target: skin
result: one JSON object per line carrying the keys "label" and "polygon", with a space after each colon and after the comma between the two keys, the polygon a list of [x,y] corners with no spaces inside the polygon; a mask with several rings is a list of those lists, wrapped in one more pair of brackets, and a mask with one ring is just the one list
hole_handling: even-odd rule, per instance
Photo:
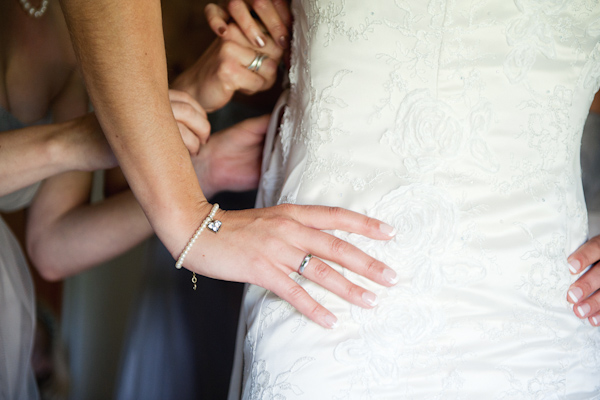
{"label": "skin", "polygon": [[[178,132],[168,100],[167,75],[161,26],[160,3],[156,0],[134,0],[123,2],[112,0],[61,0],[83,75],[99,121],[131,187],[156,233],[176,259],[211,208],[196,178],[192,163]],[[321,231],[328,229],[339,229],[364,235],[377,240],[390,239],[393,230],[389,225],[343,209],[316,206],[281,205],[258,210],[220,211],[215,217],[224,223],[218,234],[202,234],[189,253],[184,266],[192,271],[213,278],[257,284],[277,294],[315,322],[329,328],[336,326],[336,317],[313,299],[291,277],[308,251],[316,256],[310,263],[305,276],[353,303],[365,307],[373,307],[374,294],[354,285],[318,258],[334,261],[383,285],[390,286],[396,282],[396,272],[347,243]]]}
{"label": "skin", "polygon": [[[221,108],[230,101],[235,92],[251,95],[271,88],[275,82],[277,75],[277,68],[283,52],[270,38],[266,39],[267,45],[261,50],[248,41],[236,24],[229,24],[227,32],[212,43],[204,54],[189,68],[174,80],[172,88],[185,91],[198,101],[207,112],[212,112]],[[256,56],[259,51],[268,56],[263,62],[258,72],[251,71],[246,68]]]}
{"label": "skin", "polygon": [[[4,77],[1,81],[9,83],[0,92],[3,107],[25,122],[32,122],[52,111],[53,123],[0,133],[0,194],[7,194],[46,178],[30,207],[27,225],[27,246],[32,259],[39,272],[48,280],[57,280],[90,268],[127,250],[151,234],[151,228],[133,195],[125,186],[112,191],[105,201],[93,205],[88,202],[93,177],[89,171],[116,165],[116,161],[93,114],[86,114],[88,103],[83,82],[79,77],[66,26],[58,7],[51,7],[43,19],[34,20],[26,16],[15,2],[1,4],[4,17],[16,23],[3,25],[1,54]],[[259,145],[266,129],[265,117],[257,121],[251,120],[216,134],[210,144],[206,144],[210,129],[204,109],[186,92],[169,90],[169,100],[183,140],[192,156],[199,180],[205,181],[210,195],[225,189],[233,190],[254,185],[258,176]],[[224,165],[220,181],[210,177],[214,156],[220,156]],[[114,174],[113,170],[106,178],[110,186]],[[59,71],[53,75],[42,75],[49,70]],[[229,159],[222,157],[223,150],[227,151]],[[216,144],[224,149],[213,150]],[[34,79],[36,85],[28,85]]]}
{"label": "skin", "polygon": [[[27,242],[28,252],[35,266],[46,280],[58,280],[91,268],[126,251],[151,235],[153,231],[132,192],[126,188],[117,191],[103,201],[93,204],[88,203],[93,179],[91,174],[75,171],[54,177],[44,182],[29,210],[27,225]],[[208,142],[192,160],[200,182],[207,188],[207,194],[212,195],[223,190],[244,190],[255,187],[258,181],[263,140],[269,117],[250,119],[214,134]]]}
{"label": "skin", "polygon": [[[290,35],[292,19],[287,0],[229,0],[223,2],[223,7],[213,4],[208,4],[205,10],[209,24],[215,33],[219,35],[224,35],[228,28],[226,22],[230,17],[234,19],[248,40],[260,48],[264,47],[267,42],[268,34],[283,49],[289,48]],[[254,19],[251,14],[252,9],[259,18],[260,22]]]}

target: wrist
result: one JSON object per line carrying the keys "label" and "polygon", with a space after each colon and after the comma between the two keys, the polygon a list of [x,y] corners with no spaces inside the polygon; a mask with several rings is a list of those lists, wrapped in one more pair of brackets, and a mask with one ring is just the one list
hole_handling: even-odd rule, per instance
{"label": "wrist", "polygon": [[215,183],[211,176],[211,156],[210,143],[202,147],[194,162],[194,167],[197,177],[199,183],[203,193],[207,199],[211,198],[219,191],[216,187]]}
{"label": "wrist", "polygon": [[58,170],[62,172],[79,169],[82,153],[80,148],[78,148],[76,139],[77,123],[73,120],[60,123],[52,124],[46,136],[44,147],[46,150],[49,165],[54,165]]}
{"label": "wrist", "polygon": [[182,91],[187,93],[200,103],[200,105],[208,112],[210,111],[205,109],[205,105],[200,101],[201,97],[199,91],[197,83],[199,81],[198,74],[198,67],[197,69],[196,64],[182,72],[172,83],[171,88],[177,90]]}
{"label": "wrist", "polygon": [[[173,259],[177,260],[190,239],[201,223],[211,211],[212,205],[205,199],[189,207],[181,208],[171,208],[168,213],[161,218],[157,218],[153,224],[156,234],[172,255]],[[160,222],[165,220],[165,223]]]}

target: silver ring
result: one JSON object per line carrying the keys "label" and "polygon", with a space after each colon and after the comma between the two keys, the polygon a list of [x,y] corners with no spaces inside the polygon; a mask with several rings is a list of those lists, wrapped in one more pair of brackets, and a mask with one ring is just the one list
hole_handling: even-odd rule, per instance
{"label": "silver ring", "polygon": [[262,65],[263,61],[269,57],[265,54],[256,52],[256,56],[251,63],[247,68],[249,70],[253,70],[251,71],[257,72]]}
{"label": "silver ring", "polygon": [[304,258],[298,270],[298,274],[301,275],[303,275],[304,271],[310,260],[313,256],[312,254],[307,254]]}

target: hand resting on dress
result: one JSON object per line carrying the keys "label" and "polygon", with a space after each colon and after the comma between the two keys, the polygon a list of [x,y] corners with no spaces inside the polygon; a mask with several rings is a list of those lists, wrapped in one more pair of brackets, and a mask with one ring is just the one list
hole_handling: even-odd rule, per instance
{"label": "hand resting on dress", "polygon": [[574,305],[573,310],[576,315],[580,318],[587,318],[590,323],[594,326],[600,326],[600,266],[597,264],[600,259],[600,236],[595,236],[586,242],[571,255],[567,259],[572,274],[578,274],[585,270],[587,266],[591,265],[590,269],[585,272],[577,281],[572,284],[567,293],[567,300]]}
{"label": "hand resting on dress", "polygon": [[[366,308],[372,308],[378,303],[374,293],[352,283],[320,259],[330,260],[375,282],[385,286],[393,286],[397,281],[397,274],[381,262],[369,256],[350,244],[323,231],[328,230],[341,230],[355,233],[377,240],[389,240],[394,234],[392,227],[377,220],[345,209],[335,207],[283,204],[273,207],[236,211],[219,211],[214,218],[222,221],[222,226],[217,234],[207,231],[201,235],[185,259],[184,266],[190,270],[205,276],[226,280],[252,283],[269,290],[288,302],[300,312],[315,322],[327,328],[335,328],[337,319],[334,315],[311,297],[290,275],[297,271],[305,256],[309,253],[316,256],[309,261],[303,276],[353,304]],[[198,224],[210,211],[212,205],[205,203]],[[183,247],[174,256],[178,257]]]}

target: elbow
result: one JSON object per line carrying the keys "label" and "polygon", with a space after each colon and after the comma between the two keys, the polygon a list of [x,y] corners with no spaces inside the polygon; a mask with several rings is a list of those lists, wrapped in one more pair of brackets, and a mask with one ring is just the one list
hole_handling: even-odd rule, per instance
{"label": "elbow", "polygon": [[65,278],[64,273],[57,262],[53,262],[53,258],[50,251],[47,250],[44,245],[42,240],[27,240],[27,249],[29,257],[33,267],[36,269],[42,278],[48,281],[53,282],[59,281]]}
{"label": "elbow", "polygon": [[51,282],[56,282],[60,281],[65,278],[64,277],[57,269],[51,266],[43,266],[39,267],[35,266],[37,270],[44,280]]}

